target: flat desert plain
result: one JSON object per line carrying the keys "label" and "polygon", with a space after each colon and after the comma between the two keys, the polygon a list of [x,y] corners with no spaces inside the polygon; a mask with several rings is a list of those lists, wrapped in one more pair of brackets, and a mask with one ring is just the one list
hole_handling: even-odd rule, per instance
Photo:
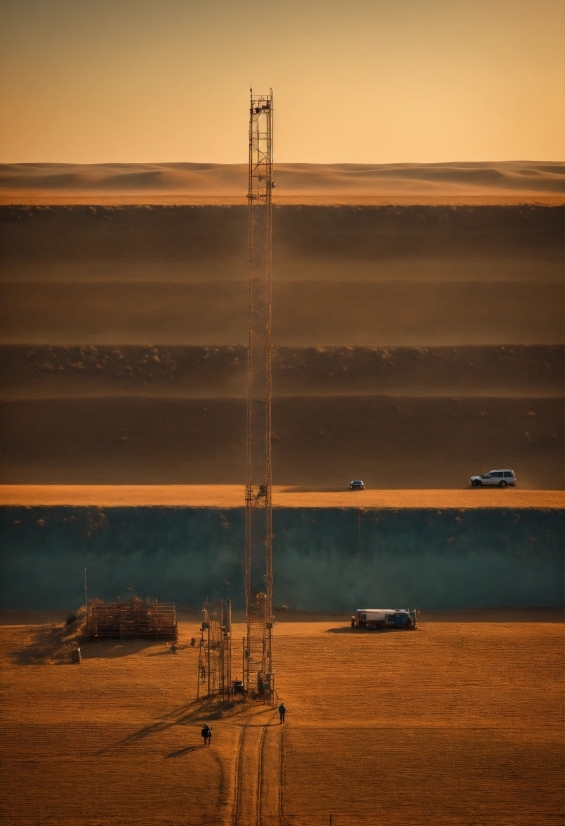
{"label": "flat desert plain", "polygon": [[[287,707],[287,722],[280,726],[275,709],[260,703],[238,702],[222,711],[214,701],[196,701],[197,649],[190,646],[190,638],[199,636],[196,616],[181,618],[178,654],[162,643],[123,642],[82,644],[82,664],[70,664],[72,641],[59,626],[36,615],[34,624],[0,627],[2,679],[3,822],[12,826],[189,824],[307,826],[359,824],[459,824],[467,826],[551,826],[563,823],[562,675],[563,671],[563,628],[559,611],[485,612],[422,616],[417,632],[353,632],[344,616],[276,623],[275,658],[278,697]],[[241,669],[237,656],[245,626],[234,624],[234,677]],[[212,746],[204,749],[200,732],[204,720],[213,726]],[[21,615],[21,622],[34,622],[33,616]],[[16,613],[3,620],[16,623]]]}

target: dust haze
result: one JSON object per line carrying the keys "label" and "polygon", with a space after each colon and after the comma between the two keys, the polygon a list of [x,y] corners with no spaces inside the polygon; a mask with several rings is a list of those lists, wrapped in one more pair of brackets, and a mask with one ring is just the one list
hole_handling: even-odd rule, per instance
{"label": "dust haze", "polygon": [[[393,205],[386,206],[278,205],[274,221],[274,477],[277,484],[335,488],[360,475],[370,487],[462,488],[472,474],[500,465],[515,468],[521,487],[562,489],[563,415],[563,206],[537,204]],[[74,206],[5,206],[0,209],[2,252],[2,482],[22,484],[238,484],[244,480],[245,349],[247,334],[246,209],[237,205]],[[429,181],[496,188],[538,183],[537,197],[560,181],[560,167],[485,169],[465,167],[372,170],[346,167],[293,172],[305,187],[346,187],[345,180],[369,187],[403,179],[421,193]],[[42,176],[48,198],[57,189],[78,196],[103,183],[123,199],[141,183],[135,168],[101,170],[96,184],[81,171],[11,167],[4,184],[24,188]],[[166,174],[201,176],[216,199],[236,169],[178,167]],[[173,186],[157,174],[157,189]]]}

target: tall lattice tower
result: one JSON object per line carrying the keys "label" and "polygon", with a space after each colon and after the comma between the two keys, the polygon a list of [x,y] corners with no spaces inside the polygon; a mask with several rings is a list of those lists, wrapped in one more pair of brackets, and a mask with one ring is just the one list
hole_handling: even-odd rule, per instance
{"label": "tall lattice tower", "polygon": [[272,659],[272,526],[271,403],[272,392],[271,359],[272,277],[272,242],[273,94],[254,96],[251,89],[249,129],[248,239],[249,243],[249,327],[248,360],[246,517],[245,532],[246,621],[247,625],[245,657],[245,687],[249,693],[272,694],[273,686]]}

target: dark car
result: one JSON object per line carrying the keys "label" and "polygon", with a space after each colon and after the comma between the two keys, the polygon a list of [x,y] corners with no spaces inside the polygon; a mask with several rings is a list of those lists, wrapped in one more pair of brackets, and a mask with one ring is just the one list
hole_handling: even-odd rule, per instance
{"label": "dark car", "polygon": [[349,488],[352,490],[364,490],[365,486],[363,481],[358,479],[355,479],[350,482],[350,484]]}

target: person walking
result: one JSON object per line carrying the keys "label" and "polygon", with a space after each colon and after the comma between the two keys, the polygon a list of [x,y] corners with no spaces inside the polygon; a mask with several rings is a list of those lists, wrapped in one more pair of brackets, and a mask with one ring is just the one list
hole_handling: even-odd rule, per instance
{"label": "person walking", "polygon": [[201,734],[203,738],[204,742],[204,746],[211,745],[212,730],[210,726],[206,724],[202,729]]}
{"label": "person walking", "polygon": [[281,703],[278,708],[279,715],[280,721],[281,724],[285,722],[285,718],[286,710],[284,703]]}

